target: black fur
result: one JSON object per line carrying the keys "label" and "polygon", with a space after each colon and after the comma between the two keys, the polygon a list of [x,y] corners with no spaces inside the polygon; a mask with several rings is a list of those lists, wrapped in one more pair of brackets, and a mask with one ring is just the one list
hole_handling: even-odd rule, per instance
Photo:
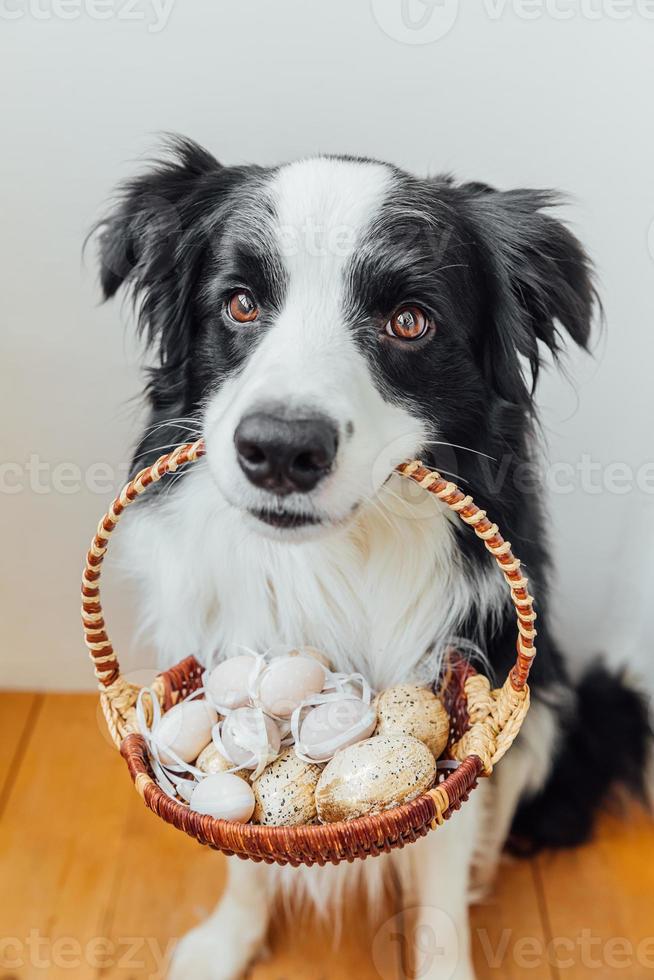
{"label": "black fur", "polygon": [[[563,333],[586,349],[597,301],[589,262],[579,242],[548,210],[558,202],[550,193],[531,190],[500,192],[481,184],[456,184],[451,178],[421,179],[393,170],[394,190],[348,273],[350,308],[344,312],[386,398],[408,404],[429,423],[435,443],[426,444],[423,459],[443,472],[451,472],[497,520],[523,560],[538,599],[539,635],[532,685],[535,698],[564,694],[561,705],[575,700],[562,657],[548,631],[548,560],[540,487],[523,485],[522,471],[531,461],[535,433],[533,392],[546,348],[556,358]],[[139,322],[149,344],[159,352],[146,389],[152,417],[135,455],[135,470],[155,460],[164,444],[196,437],[205,398],[251,353],[258,332],[231,329],[222,311],[225,297],[236,284],[253,286],[263,312],[258,336],[279,310],[286,285],[282,264],[251,206],[271,172],[255,167],[224,168],[211,155],[188,140],[173,139],[170,158],[126,184],[101,234],[102,288],[107,299],[126,283],[139,305]],[[547,795],[557,806],[557,833],[548,833],[548,811],[541,800],[524,807],[515,826],[535,841],[556,844],[579,841],[588,835],[592,814],[610,780],[622,776],[637,791],[647,736],[646,719],[638,700],[620,681],[601,674],[582,683],[572,718],[559,711],[567,735]],[[503,623],[470,622],[465,630],[487,650],[496,677],[503,678],[515,656],[515,626],[508,609]],[[380,334],[379,324],[398,306],[410,302],[423,306],[437,325],[429,337],[406,346]],[[459,539],[472,576],[491,561],[466,534]],[[610,709],[611,724],[624,725],[620,749],[605,740]],[[583,771],[585,783],[570,788]]]}
{"label": "black fur", "polygon": [[630,687],[625,678],[600,666],[589,670],[577,687],[574,712],[566,719],[562,748],[547,784],[539,794],[521,805],[514,822],[511,847],[517,854],[532,854],[542,849],[576,846],[589,840],[597,811],[615,797],[615,790],[621,786],[637,798],[644,799],[647,794],[644,779],[652,735],[648,701]]}
{"label": "black fur", "polygon": [[[122,285],[128,286],[138,307],[138,323],[148,345],[157,350],[157,364],[149,370],[148,399],[152,425],[173,417],[197,417],[207,388],[236,365],[238,359],[228,336],[214,331],[202,297],[223,243],[229,201],[234,208],[240,190],[255,182],[261,171],[256,167],[224,168],[206,151],[190,141],[174,136],[168,143],[169,156],[146,173],[124,184],[111,215],[99,224],[101,283],[105,298],[111,298]],[[138,459],[145,459],[146,443],[139,446]],[[160,432],[151,442],[152,446],[161,444]],[[177,429],[178,441],[185,433]]]}

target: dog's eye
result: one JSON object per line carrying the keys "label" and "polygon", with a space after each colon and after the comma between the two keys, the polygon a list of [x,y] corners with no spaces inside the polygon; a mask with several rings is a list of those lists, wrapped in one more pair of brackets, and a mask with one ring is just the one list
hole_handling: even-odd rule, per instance
{"label": "dog's eye", "polygon": [[423,336],[429,330],[430,322],[425,312],[416,306],[408,306],[398,309],[386,324],[385,329],[387,334],[403,340],[416,340]]}
{"label": "dog's eye", "polygon": [[227,305],[227,309],[230,317],[235,321],[239,323],[245,323],[255,321],[259,315],[259,310],[251,293],[246,290],[237,290],[230,297]]}

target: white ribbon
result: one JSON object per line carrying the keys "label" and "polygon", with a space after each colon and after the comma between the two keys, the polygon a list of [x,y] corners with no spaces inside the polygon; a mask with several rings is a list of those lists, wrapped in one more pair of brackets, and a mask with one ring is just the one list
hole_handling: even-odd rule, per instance
{"label": "white ribbon", "polygon": [[372,694],[371,688],[365,678],[359,673],[348,674],[329,671],[327,681],[321,693],[307,698],[292,712],[290,727],[291,727],[290,744],[294,744],[296,755],[303,761],[311,763],[320,763],[329,761],[339,748],[342,743],[355,726],[340,733],[330,742],[326,742],[327,752],[320,757],[310,756],[300,738],[300,727],[305,709],[325,703],[340,701],[359,701],[366,705],[370,705]]}
{"label": "white ribbon", "polygon": [[[254,729],[244,725],[234,735],[234,739],[237,745],[250,753],[246,761],[227,771],[234,772],[244,768],[254,770],[249,778],[252,782],[263,772],[264,768],[278,757],[278,753],[270,746],[268,733],[265,723],[265,716],[263,711],[259,708],[254,707],[246,709],[255,713],[256,725]],[[228,712],[223,721],[213,726],[212,731],[212,740],[219,752],[228,760],[232,761],[224,745],[222,737],[222,729],[234,712]]]}
{"label": "white ribbon", "polygon": [[[136,717],[139,729],[146,743],[154,775],[160,788],[171,798],[177,800],[180,795],[188,804],[193,789],[201,779],[205,778],[207,774],[189,763],[185,763],[170,746],[162,741],[158,731],[163,716],[157,695],[151,688],[141,688],[136,703]],[[144,697],[149,695],[152,707],[152,725],[148,726]],[[160,755],[162,751],[174,759],[175,764],[163,764]],[[195,699],[203,694],[204,690],[200,688],[181,703]],[[193,779],[189,779],[179,775],[181,773],[190,773]]]}
{"label": "white ribbon", "polygon": [[[252,692],[257,684],[260,675],[264,670],[268,656],[269,651],[260,654],[244,645],[236,644],[237,648],[245,651],[246,653],[254,658],[254,663],[247,680],[246,687],[249,700],[253,701]],[[202,682],[203,686],[206,690],[207,699],[214,709],[221,715],[226,716],[234,709],[228,706],[219,704],[211,695],[207,687],[208,676],[218,664],[217,661],[217,652],[215,652],[210,656],[208,665],[202,675]],[[223,659],[220,663],[226,662]]]}
{"label": "white ribbon", "polygon": [[436,766],[438,774],[454,771],[458,769],[461,763],[456,760],[448,760],[437,760]]}

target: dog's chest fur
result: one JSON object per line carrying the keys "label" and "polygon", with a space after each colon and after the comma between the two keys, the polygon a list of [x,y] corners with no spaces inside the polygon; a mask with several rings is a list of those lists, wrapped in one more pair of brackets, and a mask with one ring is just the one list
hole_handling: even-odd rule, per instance
{"label": "dog's chest fur", "polygon": [[192,653],[204,662],[214,650],[222,657],[238,654],[241,645],[261,652],[275,644],[311,644],[325,651],[338,669],[362,671],[376,689],[410,678],[434,678],[443,647],[473,607],[488,612],[502,605],[503,595],[498,577],[475,574],[459,558],[451,520],[439,503],[431,499],[416,513],[415,502],[400,497],[400,477],[395,477],[349,524],[320,539],[295,543],[268,539],[248,528],[240,514],[222,500],[205,466],[201,465],[152,504],[137,509],[127,524],[124,545],[128,567],[142,583],[142,621],[155,642],[161,664],[167,666]]}

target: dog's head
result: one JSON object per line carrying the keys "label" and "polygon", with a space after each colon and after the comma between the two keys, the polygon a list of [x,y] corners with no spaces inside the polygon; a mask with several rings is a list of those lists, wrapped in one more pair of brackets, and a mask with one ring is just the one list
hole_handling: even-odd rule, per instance
{"label": "dog's head", "polygon": [[594,297],[587,260],[575,237],[546,211],[553,199],[538,191],[497,192],[481,184],[455,185],[449,178],[419,179],[388,165],[361,159],[318,157],[271,169],[221,166],[211,155],[188,141],[175,140],[170,158],[126,185],[116,209],[101,228],[102,286],[107,298],[126,283],[134,293],[141,326],[159,354],[148,389],[155,422],[197,419],[206,437],[210,470],[224,498],[258,529],[277,534],[340,524],[380,489],[399,460],[421,454],[438,465],[438,446],[453,445],[487,453],[499,435],[509,445],[529,417],[542,344],[556,353],[561,326],[582,347],[587,343]]}

